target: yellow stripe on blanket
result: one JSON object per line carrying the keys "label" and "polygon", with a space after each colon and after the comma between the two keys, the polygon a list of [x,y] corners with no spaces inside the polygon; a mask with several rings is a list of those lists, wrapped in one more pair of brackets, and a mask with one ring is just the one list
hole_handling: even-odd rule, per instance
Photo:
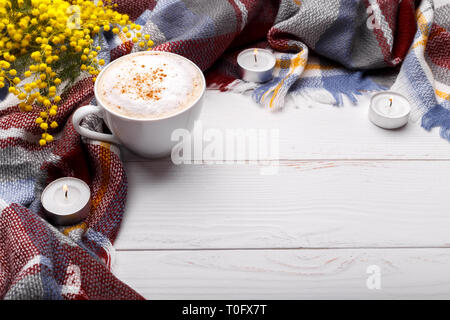
{"label": "yellow stripe on blanket", "polygon": [[105,148],[109,150],[111,146],[111,144],[106,142],[100,141],[100,145]]}
{"label": "yellow stripe on blanket", "polygon": [[303,58],[302,56],[305,52],[304,50],[299,53],[292,59],[291,58],[289,66],[290,70],[288,73],[280,82],[274,89],[271,89],[265,92],[260,101],[264,101],[266,97],[269,93],[273,92],[269,105],[271,109],[273,106],[274,101],[279,91],[283,85],[285,80],[296,71],[297,68],[301,67],[305,67],[306,63],[307,63],[307,59]]}
{"label": "yellow stripe on blanket", "polygon": [[421,40],[417,41],[417,42],[413,44],[412,49],[414,49],[418,47],[419,46],[424,46],[422,47],[426,46],[427,42],[427,40]]}
{"label": "yellow stripe on blanket", "polygon": [[110,143],[102,143],[100,144],[109,151],[105,152],[101,152],[100,159],[100,163],[102,174],[101,173],[102,178],[101,185],[99,189],[91,201],[91,211],[94,212],[98,207],[107,191],[110,178],[110,166],[111,160]]}
{"label": "yellow stripe on blanket", "polygon": [[416,12],[416,16],[418,28],[420,29],[422,35],[421,39],[417,41],[413,44],[411,48],[415,49],[420,46],[424,47],[427,45],[428,39],[430,35],[430,29],[428,25],[428,23],[423,13],[418,9]]}
{"label": "yellow stripe on blanket", "polygon": [[[437,36],[443,32],[443,30],[439,29],[438,29],[435,31],[430,33],[430,34],[422,36],[423,39],[419,40],[415,43],[413,44],[412,48],[414,49],[419,46],[426,46],[427,42],[429,38],[432,38]],[[425,23],[426,25],[426,21],[422,21],[418,23]],[[421,27],[421,30],[425,28],[426,27]],[[428,26],[427,27],[428,29]]]}
{"label": "yellow stripe on blanket", "polygon": [[276,59],[276,60],[275,68],[282,69],[288,69],[290,67],[291,63],[291,61],[290,60],[282,59]]}
{"label": "yellow stripe on blanket", "polygon": [[[336,67],[332,66],[326,66],[315,63],[311,64],[307,64],[305,68],[305,70],[330,70],[337,69]],[[286,60],[278,59],[277,58],[275,67],[279,69],[289,69],[291,66],[291,60]]]}
{"label": "yellow stripe on blanket", "polygon": [[85,230],[86,230],[87,226],[88,225],[84,222],[82,222],[78,224],[73,226],[68,227],[63,230],[63,234],[67,236],[73,231],[78,229]]}
{"label": "yellow stripe on blanket", "polygon": [[428,23],[423,13],[419,8],[416,12],[416,17],[418,24],[419,29],[420,29],[423,36],[427,38],[430,32],[430,27],[429,29]]}
{"label": "yellow stripe on blanket", "polygon": [[435,91],[436,95],[443,99],[448,100],[450,100],[450,94],[439,90],[437,89],[435,89]]}
{"label": "yellow stripe on blanket", "polygon": [[125,33],[121,32],[117,34],[119,35],[118,36],[122,42],[123,43],[127,42],[129,40],[126,35]]}
{"label": "yellow stripe on blanket", "polygon": [[336,67],[330,66],[323,66],[319,64],[307,64],[305,68],[305,70],[328,70],[337,69]]}

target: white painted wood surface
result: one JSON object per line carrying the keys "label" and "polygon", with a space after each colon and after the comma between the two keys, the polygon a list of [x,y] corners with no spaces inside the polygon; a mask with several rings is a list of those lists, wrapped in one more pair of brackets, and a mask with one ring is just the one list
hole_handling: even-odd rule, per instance
{"label": "white painted wood surface", "polygon": [[[129,193],[125,218],[115,246],[117,250],[115,269],[117,276],[148,298],[179,299],[216,298],[220,299],[261,298],[277,299],[318,298],[450,298],[450,186],[450,144],[439,138],[437,130],[429,133],[413,123],[400,130],[388,131],[377,128],[367,120],[367,98],[361,100],[359,105],[340,108],[321,106],[292,108],[274,114],[253,104],[248,97],[227,93],[208,92],[204,111],[201,119],[204,127],[222,129],[271,128],[280,129],[280,159],[278,174],[261,176],[260,167],[248,164],[198,165],[172,165],[170,159],[146,160],[124,152],[129,183]],[[382,290],[368,290],[365,284],[367,265],[376,264],[382,268]]]}
{"label": "white painted wood surface", "polygon": [[[215,91],[208,91],[200,120],[205,128],[230,129],[244,129],[248,128],[263,129],[278,129],[280,133],[280,158],[293,160],[354,159],[450,159],[450,144],[438,137],[438,130],[428,132],[421,128],[419,124],[412,123],[398,130],[385,130],[371,124],[368,119],[369,96],[361,97],[357,107],[348,102],[344,108],[318,104],[311,105],[307,104],[295,108],[291,107],[278,112],[273,112],[257,105],[248,97],[233,93],[219,93]],[[125,161],[147,161],[126,152]]]}
{"label": "white painted wood surface", "polygon": [[115,247],[122,249],[135,248],[143,249],[224,248],[373,247],[450,246],[450,200],[449,195],[450,161],[297,161],[281,162],[278,174],[268,176],[260,175],[258,167],[245,165],[193,165],[171,166],[167,161],[128,163],[129,190],[127,213]]}
{"label": "white painted wood surface", "polygon": [[[194,251],[117,251],[115,274],[142,294],[151,299],[337,299],[387,299],[404,298],[445,299],[450,297],[450,275],[448,268],[450,261],[450,252],[446,249],[386,249],[296,250],[216,250]],[[366,283],[368,278],[373,273],[367,273],[367,267],[377,265],[380,271],[380,289],[369,289]]]}

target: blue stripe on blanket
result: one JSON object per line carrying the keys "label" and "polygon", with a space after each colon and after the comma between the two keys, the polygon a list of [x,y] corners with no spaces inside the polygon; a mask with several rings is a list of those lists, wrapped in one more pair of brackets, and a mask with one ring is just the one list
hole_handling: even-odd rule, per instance
{"label": "blue stripe on blanket", "polygon": [[430,130],[435,127],[440,127],[440,133],[441,137],[449,141],[450,141],[450,110],[447,109],[440,105],[436,105],[436,106],[429,110],[422,118],[422,122],[421,124],[424,129]]}
{"label": "blue stripe on blanket", "polygon": [[163,0],[158,2],[153,11],[151,17],[152,22],[157,25],[160,31],[163,32],[166,39],[172,40],[182,36],[183,39],[206,39],[216,37],[216,30],[214,22],[211,18],[205,15],[200,15],[196,14],[187,8],[183,0]]}
{"label": "blue stripe on blanket", "polygon": [[[290,70],[290,68],[281,68],[279,72],[279,75],[275,77],[271,80],[267,82],[262,84],[255,88],[252,95],[253,99],[257,102],[261,102],[262,96],[269,90],[273,87],[279,84],[282,79],[286,77]],[[287,55],[282,55],[279,59],[282,63],[284,62],[290,64],[291,59],[295,55],[291,54],[285,54]],[[297,76],[293,76],[297,79],[299,77]]]}
{"label": "blue stripe on blanket", "polygon": [[0,193],[1,197],[7,204],[16,203],[20,204],[24,206],[28,206],[35,198],[35,179],[30,177],[30,178],[11,181],[2,181],[0,185]]}
{"label": "blue stripe on blanket", "polygon": [[372,81],[370,78],[364,76],[363,72],[359,71],[354,73],[349,72],[345,74],[329,76],[301,78],[291,88],[290,92],[296,93],[296,92],[300,93],[304,89],[324,89],[331,93],[335,100],[335,105],[342,106],[343,104],[343,95],[347,96],[353,103],[357,103],[356,95],[361,95],[363,91],[373,91],[384,90],[385,88]]}
{"label": "blue stripe on blanket", "polygon": [[377,84],[367,77],[363,77],[363,72],[355,72],[349,74],[332,76],[328,77],[322,77],[323,85],[324,89],[328,90],[332,94],[336,101],[337,105],[342,106],[343,102],[342,98],[345,94],[354,104],[357,103],[356,95],[361,95],[363,90],[368,91],[373,91],[382,90],[383,88]]}
{"label": "blue stripe on blanket", "polygon": [[355,32],[355,24],[357,20],[357,13],[356,6],[358,5],[358,1],[350,0],[342,0],[339,10],[339,16],[335,21],[320,38],[315,47],[316,51],[336,61],[344,62],[348,65],[352,65],[351,54],[352,46],[350,45]]}
{"label": "blue stripe on blanket", "polygon": [[425,113],[422,118],[421,126],[428,131],[435,127],[440,127],[440,136],[450,142],[450,102],[445,105],[446,106],[438,104],[433,85],[428,82],[428,78],[421,66],[414,50],[411,50],[409,54],[406,57],[401,69],[404,71],[407,79],[408,93],[416,100],[420,102],[420,108],[424,109]]}
{"label": "blue stripe on blanket", "polygon": [[402,67],[402,71],[404,71],[407,79],[407,83],[410,88],[408,93],[421,102],[421,108],[428,106],[433,106],[437,105],[437,102],[433,86],[428,80],[427,76],[422,68],[414,50],[411,50],[404,60]]}
{"label": "blue stripe on blanket", "polygon": [[135,23],[143,26],[144,25],[149,21],[152,13],[150,10],[145,10],[135,21]]}

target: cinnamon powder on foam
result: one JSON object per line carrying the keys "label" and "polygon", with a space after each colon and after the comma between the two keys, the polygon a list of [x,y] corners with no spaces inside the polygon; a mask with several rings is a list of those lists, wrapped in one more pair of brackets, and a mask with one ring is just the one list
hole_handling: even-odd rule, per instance
{"label": "cinnamon powder on foam", "polygon": [[201,93],[201,78],[196,68],[188,62],[181,58],[167,55],[163,53],[154,53],[150,55],[139,55],[119,61],[103,74],[100,83],[101,99],[107,107],[127,116],[142,118],[154,118],[161,117],[175,113],[189,106]]}
{"label": "cinnamon powder on foam", "polygon": [[[127,92],[131,92],[136,91],[137,96],[143,100],[152,100],[157,101],[161,99],[161,93],[166,89],[163,85],[163,81],[167,76],[162,68],[157,68],[147,72],[143,73],[132,76],[129,83],[121,84],[117,84],[113,87],[116,89],[119,89],[122,94],[126,94]],[[145,64],[140,67],[145,69]]]}

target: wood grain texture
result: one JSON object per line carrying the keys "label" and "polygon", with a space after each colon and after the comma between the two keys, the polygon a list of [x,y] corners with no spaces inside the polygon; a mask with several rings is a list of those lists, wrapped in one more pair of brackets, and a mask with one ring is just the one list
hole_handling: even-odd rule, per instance
{"label": "wood grain texture", "polygon": [[[129,182],[129,193],[124,222],[115,245],[117,249],[115,274],[149,299],[251,299],[444,298],[450,297],[450,232],[449,189],[450,175],[450,144],[438,136],[438,131],[426,132],[417,124],[409,124],[398,131],[383,130],[371,124],[367,118],[368,97],[361,99],[358,107],[347,106],[343,108],[307,104],[275,113],[263,109],[252,103],[249,97],[228,93],[208,92],[201,118],[204,128],[227,129],[279,129],[279,171],[272,175],[261,175],[261,166],[245,164],[208,165],[204,164],[174,166],[170,159],[144,160],[124,150],[124,159]],[[382,290],[368,290],[366,286],[366,268],[374,263],[382,269]]]}
{"label": "wood grain texture", "polygon": [[[448,268],[450,261],[450,249],[358,249],[326,250],[237,250],[151,252],[153,251],[125,252],[117,252],[115,274],[121,279],[149,299],[381,299],[448,299],[450,295],[450,275]],[[381,289],[369,290],[366,283],[368,277],[367,268],[372,265],[379,265],[381,273]]]}
{"label": "wood grain texture", "polygon": [[[257,105],[249,97],[238,94],[207,91],[204,107],[200,118],[205,129],[212,128],[218,129],[223,132],[227,129],[278,129],[280,137],[279,149],[280,159],[294,160],[329,159],[450,159],[450,143],[440,138],[437,129],[432,132],[427,132],[416,123],[410,123],[406,127],[396,130],[385,130],[377,127],[368,121],[368,114],[369,96],[362,97],[356,107],[347,102],[345,107],[336,107],[316,104],[312,106],[308,104],[302,105],[297,108],[287,108],[279,112],[272,112]],[[147,161],[124,150],[124,161]]]}
{"label": "wood grain texture", "polygon": [[403,247],[450,247],[449,183],[450,179],[450,161],[282,161],[277,175],[261,175],[258,166],[242,165],[171,165],[166,159],[152,162],[132,162],[125,164],[129,182],[129,191],[125,219],[115,246],[120,249],[244,248]]}

